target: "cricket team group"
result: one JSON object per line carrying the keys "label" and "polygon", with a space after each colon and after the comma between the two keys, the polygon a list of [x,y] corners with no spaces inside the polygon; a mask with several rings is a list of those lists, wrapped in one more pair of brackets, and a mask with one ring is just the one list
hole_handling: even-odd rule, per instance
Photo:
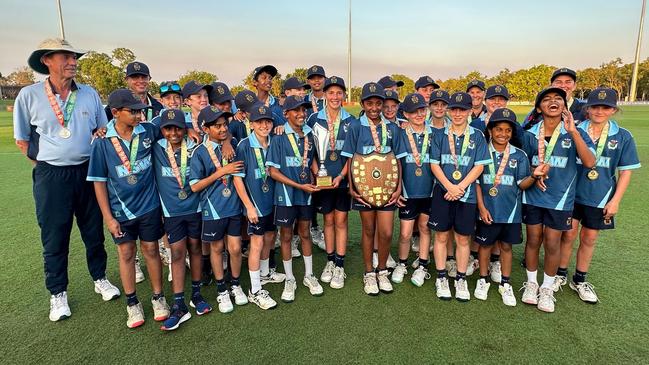
{"label": "cricket team group", "polygon": [[[214,309],[202,294],[215,285],[217,309],[223,314],[250,302],[264,310],[278,306],[264,286],[284,283],[280,301],[292,303],[298,294],[323,295],[323,284],[340,291],[349,279],[345,271],[349,211],[359,211],[364,293],[373,296],[394,291],[407,278],[418,288],[428,281],[440,300],[487,300],[492,282],[506,307],[518,305],[512,277],[512,245],[522,244],[525,223],[524,278],[520,300],[545,312],[555,311],[555,293],[567,283],[585,303],[599,302],[587,275],[600,230],[611,230],[633,170],[641,167],[632,135],[616,121],[618,94],[605,86],[592,90],[585,101],[573,97],[578,75],[570,68],[557,69],[539,93],[529,114],[521,121],[507,105],[510,95],[506,87],[472,80],[464,91],[448,94],[429,76],[421,76],[415,83],[416,92],[401,98],[397,90],[404,85],[388,76],[363,85],[358,118],[342,106],[349,90],[342,77],[327,74],[321,65],[309,66],[306,80],[290,77],[283,84],[281,96],[270,94],[277,69],[271,65],[258,66],[253,73],[253,88],[233,95],[226,84],[166,81],[159,85],[159,100],[148,94],[151,72],[145,63],[133,62],[126,67],[126,88],[110,93],[105,108],[94,88],[75,82],[78,58],[85,54],[62,39],[47,39],[29,56],[28,65],[48,78],[21,90],[14,105],[14,134],[18,148],[34,163],[33,186],[37,220],[41,230],[46,286],[51,294],[49,320],[57,321],[72,315],[67,299],[69,238],[75,216],[96,291],[106,301],[125,295],[128,328],[140,327],[145,321],[143,305],[136,293],[136,283],[145,280],[138,259],[142,254],[153,294],[150,299],[154,321],[160,321],[162,330],[175,330],[195,314],[201,317]],[[117,246],[122,292],[107,280],[104,223]],[[392,156],[396,162],[386,172],[371,164],[368,155]],[[396,182],[373,198],[366,186],[391,178]],[[325,267],[313,268],[313,245],[327,253]],[[172,292],[169,305],[163,291],[163,266],[168,265]],[[295,278],[292,258],[302,256],[305,277]],[[567,275],[574,245],[577,249],[574,274]],[[391,256],[392,234],[398,232],[397,258]],[[251,282],[240,281],[244,257]],[[318,185],[321,170],[326,170],[331,183]],[[475,288],[469,288],[467,276],[478,274]],[[191,291],[186,294],[186,270],[190,275]],[[543,246],[543,263],[539,280],[539,255]]]}

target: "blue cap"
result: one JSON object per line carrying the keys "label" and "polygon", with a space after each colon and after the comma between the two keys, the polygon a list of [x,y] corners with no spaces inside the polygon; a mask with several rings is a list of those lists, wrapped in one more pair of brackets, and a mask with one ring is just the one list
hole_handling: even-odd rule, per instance
{"label": "blue cap", "polygon": [[337,86],[342,88],[344,92],[348,91],[346,89],[345,83],[343,78],[337,76],[333,76],[328,78],[324,81],[323,91],[326,91],[329,87],[333,86]]}
{"label": "blue cap", "polygon": [[301,81],[296,77],[289,77],[291,78],[286,79],[283,85],[283,90],[300,89],[300,88],[307,89],[311,89],[311,86]]}
{"label": "blue cap", "polygon": [[485,99],[489,99],[496,96],[501,96],[508,100],[510,99],[510,95],[507,88],[505,86],[499,85],[495,85],[487,88],[486,93]]}
{"label": "blue cap", "polygon": [[575,71],[567,68],[562,68],[555,70],[552,75],[550,81],[553,82],[558,76],[563,75],[567,75],[572,78],[576,83],[577,79],[577,75]]}
{"label": "blue cap", "polygon": [[485,84],[483,81],[473,79],[475,80],[471,80],[467,85],[466,89],[467,93],[471,88],[476,87],[477,87],[483,91],[487,90],[486,89]]}
{"label": "blue cap", "polygon": [[307,79],[309,79],[313,76],[319,76],[326,77],[325,71],[323,67],[318,65],[312,65],[308,70],[307,75]]}
{"label": "blue cap", "polygon": [[108,98],[108,104],[109,108],[113,109],[128,108],[132,110],[140,110],[149,108],[149,106],[143,103],[135,97],[131,91],[127,89],[117,89],[110,94]]}
{"label": "blue cap", "polygon": [[468,93],[464,92],[456,92],[450,96],[450,102],[448,106],[449,109],[454,108],[458,108],[462,109],[467,110],[472,108],[472,98]]}
{"label": "blue cap", "polygon": [[191,80],[184,85],[182,89],[182,93],[184,98],[187,98],[203,89],[209,94],[212,90],[212,86],[208,85],[204,85],[199,83],[194,80]]}
{"label": "blue cap", "polygon": [[596,88],[589,93],[586,105],[587,107],[600,105],[615,108],[617,108],[617,100],[618,96],[616,91],[611,88]]}
{"label": "blue cap", "polygon": [[385,88],[390,88],[395,86],[400,87],[404,86],[404,82],[400,80],[395,80],[390,76],[384,76],[377,82]]}
{"label": "blue cap", "polygon": [[233,100],[233,97],[228,87],[225,83],[219,82],[215,82],[209,85],[213,88],[208,94],[210,104],[213,103],[221,104],[225,102]]}
{"label": "blue cap", "polygon": [[384,99],[387,100],[392,100],[398,102],[396,103],[400,103],[399,96],[398,92],[397,92],[393,90],[384,90]]}
{"label": "blue cap", "polygon": [[250,116],[249,118],[250,122],[255,122],[263,119],[267,119],[273,121],[273,116],[271,110],[262,103],[257,103],[250,108]]}
{"label": "blue cap", "polygon": [[182,129],[186,129],[185,120],[185,116],[183,111],[179,109],[165,109],[160,115],[160,128],[163,128],[167,126],[175,126]]}
{"label": "blue cap", "polygon": [[424,98],[421,94],[417,93],[411,93],[406,96],[401,104],[401,109],[405,112],[412,113],[419,109],[423,108],[427,108],[427,104]]}
{"label": "blue cap", "polygon": [[385,99],[384,90],[384,88],[379,84],[374,82],[370,82],[365,84],[362,89],[361,96],[361,101],[363,101],[372,97],[377,97],[383,100]]}
{"label": "blue cap", "polygon": [[206,126],[213,124],[220,118],[223,117],[227,119],[233,115],[232,113],[228,112],[220,111],[218,108],[211,106],[202,109],[198,116],[198,121],[201,125]]}
{"label": "blue cap", "polygon": [[552,92],[559,94],[563,99],[565,105],[567,106],[566,92],[562,89],[557,87],[549,87],[542,90],[537,94],[535,102],[535,108],[539,107],[540,103],[544,96]]}
{"label": "blue cap", "polygon": [[432,85],[434,89],[437,89],[441,87],[429,76],[421,76],[415,83],[415,89],[423,88],[427,86]]}
{"label": "blue cap", "polygon": [[514,131],[518,126],[517,118],[515,112],[508,108],[497,108],[491,115],[488,123],[486,127],[488,129],[492,129],[497,123],[502,122],[508,122],[512,127]]}
{"label": "blue cap", "polygon": [[431,104],[436,101],[442,101],[449,105],[450,101],[450,97],[448,92],[444,90],[438,89],[432,93],[430,98],[429,100],[429,104]]}
{"label": "blue cap", "polygon": [[127,65],[126,70],[126,77],[132,76],[135,75],[143,75],[151,77],[150,76],[150,72],[148,67],[146,64],[139,62],[135,61],[137,62],[132,62]]}
{"label": "blue cap", "polygon": [[276,76],[278,72],[277,68],[271,65],[264,65],[256,68],[255,69],[253,73],[253,80],[257,80],[258,76],[263,72],[267,72],[272,76],[270,77],[274,77]]}
{"label": "blue cap", "polygon": [[303,106],[307,108],[311,106],[311,103],[304,98],[303,96],[293,95],[292,96],[288,96],[284,101],[283,110],[286,111],[297,109],[298,107]]}
{"label": "blue cap", "polygon": [[249,90],[243,90],[236,95],[234,99],[237,108],[245,112],[249,112],[249,108],[250,108],[255,104],[259,102],[257,95],[253,92]]}

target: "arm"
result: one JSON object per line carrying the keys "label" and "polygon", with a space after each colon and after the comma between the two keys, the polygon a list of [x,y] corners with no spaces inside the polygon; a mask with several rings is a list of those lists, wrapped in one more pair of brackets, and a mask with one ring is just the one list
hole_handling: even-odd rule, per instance
{"label": "arm", "polygon": [[397,166],[398,168],[399,178],[395,192],[391,195],[390,199],[386,205],[387,206],[389,206],[398,202],[400,195],[401,197],[402,185],[402,169],[401,160],[398,160]]}
{"label": "arm", "polygon": [[110,207],[106,185],[106,181],[95,181],[93,182],[96,198],[99,206],[104,220],[110,233],[117,238],[121,237],[124,235],[121,230],[119,222],[113,217]]}
{"label": "arm", "polygon": [[452,184],[445,175],[440,165],[439,164],[431,163],[431,170],[439,183],[441,183],[445,190],[452,196],[460,196],[460,197],[464,194],[464,190],[458,185]]}
{"label": "arm", "polygon": [[259,221],[257,213],[253,203],[248,195],[243,179],[239,176],[234,176],[233,181],[236,191],[238,195],[246,209],[247,218],[250,222],[255,224]]}
{"label": "arm", "polygon": [[235,151],[233,145],[233,137],[229,130],[225,141],[223,142],[222,147],[222,152],[223,158],[224,158],[229,161],[233,161],[232,160],[235,156]]}
{"label": "arm", "polygon": [[312,193],[320,190],[318,187],[312,184],[299,184],[285,176],[278,168],[271,166],[269,168],[269,174],[271,178],[278,182],[304,191],[308,193]]}
{"label": "arm", "polygon": [[629,185],[632,173],[632,170],[620,170],[619,173],[619,177],[615,192],[613,196],[609,202],[605,206],[603,210],[604,216],[607,220],[608,219],[612,218],[618,211],[620,203]]}
{"label": "arm", "polygon": [[479,216],[482,221],[486,224],[489,225],[493,223],[493,220],[489,212],[484,203],[484,198],[482,193],[482,189],[480,187],[476,189],[477,205],[479,212]]}
{"label": "arm", "polygon": [[201,191],[213,184],[217,180],[224,176],[240,172],[243,168],[243,161],[235,161],[217,170],[212,174],[190,185],[192,192],[196,193]]}
{"label": "arm", "polygon": [[575,124],[572,114],[569,111],[565,110],[562,112],[564,120],[564,127],[571,136],[575,144],[576,149],[578,155],[581,160],[583,165],[588,168],[593,168],[596,162],[594,154],[582,137],[580,133]]}

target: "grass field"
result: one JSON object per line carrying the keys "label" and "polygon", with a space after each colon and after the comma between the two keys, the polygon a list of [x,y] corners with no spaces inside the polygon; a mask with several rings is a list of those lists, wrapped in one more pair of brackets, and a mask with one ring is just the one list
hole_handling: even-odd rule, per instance
{"label": "grass field", "polygon": [[[125,327],[125,303],[123,299],[105,303],[94,293],[85,263],[84,249],[77,230],[73,231],[70,256],[70,277],[69,294],[72,318],[55,324],[47,320],[49,295],[44,286],[41,247],[31,191],[31,165],[14,147],[10,115],[0,103],[0,200],[2,204],[0,233],[6,243],[0,254],[0,308],[8,309],[5,324],[0,326],[0,345],[3,363],[172,363],[186,362],[199,363],[465,363],[644,363],[649,356],[649,314],[647,310],[649,295],[642,274],[647,241],[646,220],[649,172],[645,168],[635,172],[617,220],[617,230],[602,234],[588,278],[597,288],[602,303],[586,305],[569,289],[557,294],[557,311],[552,315],[519,303],[514,309],[503,306],[494,284],[487,302],[472,299],[469,303],[443,302],[435,298],[432,280],[419,289],[407,282],[395,286],[394,294],[368,298],[362,291],[358,212],[350,213],[350,239],[346,265],[347,277],[345,289],[335,291],[326,287],[324,296],[314,299],[302,285],[298,289],[296,301],[291,304],[280,303],[277,309],[265,312],[252,305],[237,308],[228,316],[215,312],[199,318],[195,316],[174,333],[163,333],[153,319],[147,298],[150,294],[149,281],[138,285],[138,292],[145,305],[147,324],[135,331]],[[625,107],[617,119],[634,134],[642,162],[649,160],[649,107]],[[110,239],[105,243],[109,255],[108,276],[115,284],[119,283],[116,252]],[[524,274],[516,259],[512,280],[516,289],[524,282]],[[319,274],[325,263],[325,254],[315,248],[314,267]],[[279,300],[282,284],[267,286],[274,298]],[[211,304],[216,304],[214,287],[203,292]],[[301,277],[304,262],[296,259],[296,277]],[[165,281],[165,292],[170,300],[171,288]],[[244,290],[249,288],[247,275],[243,275]],[[520,258],[522,247],[515,247],[515,257]],[[469,282],[471,292],[475,287],[475,275]],[[529,108],[521,107],[516,112],[523,113]]]}

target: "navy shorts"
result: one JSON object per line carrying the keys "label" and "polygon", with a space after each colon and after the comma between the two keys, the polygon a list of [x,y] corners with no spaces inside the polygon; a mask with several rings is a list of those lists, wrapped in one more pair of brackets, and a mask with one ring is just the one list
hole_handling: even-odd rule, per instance
{"label": "navy shorts", "polygon": [[330,213],[335,210],[343,212],[348,212],[351,208],[351,202],[352,200],[347,188],[338,188],[336,189],[331,189],[323,190],[313,194],[314,202],[314,206],[316,206],[319,213],[326,214]]}
{"label": "navy shorts", "polygon": [[475,242],[482,246],[491,246],[498,241],[509,244],[520,244],[522,241],[522,227],[521,223],[493,223],[489,225],[486,224],[479,219],[476,224],[475,238]]}
{"label": "navy shorts", "polygon": [[275,206],[274,221],[275,225],[280,226],[293,226],[296,220],[306,220],[311,221],[313,216],[314,208],[310,205],[298,205],[294,206]]}
{"label": "navy shorts", "polygon": [[202,238],[203,241],[212,242],[223,240],[226,234],[230,236],[241,237],[241,215],[229,217],[214,220],[207,220],[203,221]]}
{"label": "navy shorts", "polygon": [[262,236],[266,233],[275,231],[276,227],[274,223],[274,217],[273,213],[267,215],[262,217],[258,217],[259,220],[257,224],[254,224],[248,221],[247,233],[249,236],[254,235]]}
{"label": "navy shorts", "polygon": [[477,205],[473,203],[468,203],[459,201],[448,201],[444,199],[445,191],[437,184],[433,191],[433,196],[431,200],[431,204],[428,227],[434,231],[445,232],[453,228],[456,233],[463,235],[472,235],[475,230],[475,223],[477,219]]}
{"label": "navy shorts", "polygon": [[572,215],[573,218],[580,221],[582,226],[590,229],[599,230],[606,230],[615,228],[614,221],[614,217],[607,219],[604,218],[603,208],[599,208],[575,203]]}
{"label": "navy shorts", "polygon": [[572,211],[563,211],[540,207],[527,204],[523,204],[523,210],[522,208],[523,218],[522,216],[523,222],[527,225],[533,225],[542,224],[550,228],[561,231],[569,231],[572,227]]}
{"label": "navy shorts", "polygon": [[417,218],[420,214],[430,215],[432,201],[430,197],[426,198],[410,198],[405,201],[405,206],[400,208],[399,209],[399,219],[404,220],[413,220]]}
{"label": "navy shorts", "polygon": [[164,230],[166,233],[170,244],[180,241],[187,237],[195,239],[201,239],[202,220],[201,213],[191,214],[173,217],[164,217],[163,221],[164,223]]}
{"label": "navy shorts", "polygon": [[124,235],[118,238],[113,237],[114,242],[117,244],[138,240],[149,242],[157,242],[164,234],[163,229],[161,209],[159,207],[139,217],[123,222],[119,222],[121,231]]}

